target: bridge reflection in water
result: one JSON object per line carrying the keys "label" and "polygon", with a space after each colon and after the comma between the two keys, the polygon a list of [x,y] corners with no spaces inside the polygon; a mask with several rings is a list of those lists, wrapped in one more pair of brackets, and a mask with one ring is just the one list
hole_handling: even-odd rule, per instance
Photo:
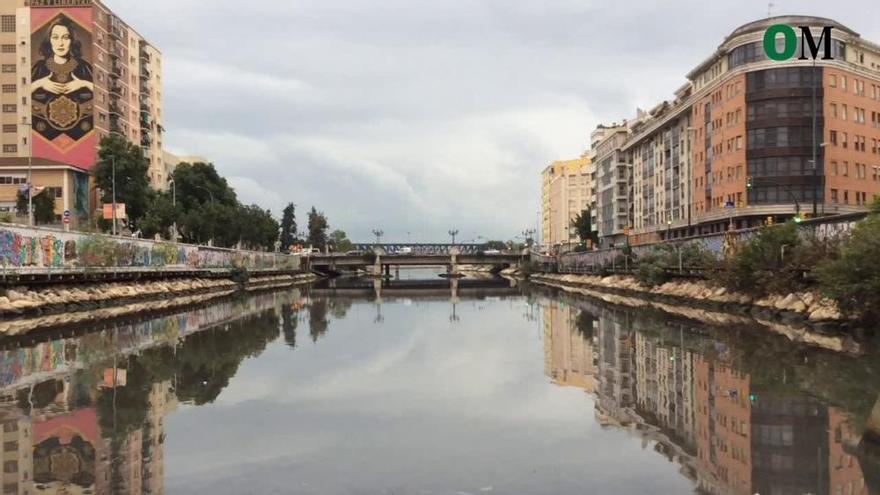
{"label": "bridge reflection in water", "polygon": [[847,356],[798,347],[781,338],[735,329],[716,329],[658,318],[656,314],[632,311],[535,288],[519,288],[504,279],[477,280],[385,281],[339,279],[307,289],[263,294],[211,304],[184,312],[101,324],[101,330],[74,337],[43,333],[36,342],[0,339],[0,423],[3,427],[4,489],[9,493],[164,493],[165,418],[182,404],[211,404],[229,384],[245,358],[259,356],[274,340],[296,349],[304,338],[318,345],[328,333],[330,320],[344,320],[353,304],[369,303],[380,309],[383,301],[407,299],[449,301],[453,306],[462,299],[526,298],[533,311],[524,318],[543,320],[544,373],[556,386],[581,388],[592,397],[592,416],[605,429],[626,430],[677,467],[702,493],[723,494],[781,493],[850,494],[880,493],[878,455],[871,453],[879,413],[875,404],[880,386],[876,370]]}

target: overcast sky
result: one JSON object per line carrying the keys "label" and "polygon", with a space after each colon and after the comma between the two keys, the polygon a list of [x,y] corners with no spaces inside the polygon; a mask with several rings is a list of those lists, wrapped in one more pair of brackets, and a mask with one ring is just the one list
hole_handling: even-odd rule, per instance
{"label": "overcast sky", "polygon": [[[673,95],[690,69],[709,56],[726,35],[741,24],[767,16],[767,2],[546,0],[273,0],[152,1],[106,0],[110,7],[163,51],[165,147],[173,152],[206,156],[230,180],[243,202],[254,202],[278,214],[288,201],[298,205],[298,221],[304,227],[305,211],[313,205],[327,214],[331,227],[344,229],[353,240],[370,240],[372,228],[383,228],[386,241],[443,241],[452,227],[460,230],[459,240],[482,237],[508,239],[536,224],[540,203],[540,171],[553,160],[579,157],[595,124],[631,117],[637,107],[648,108]],[[875,42],[880,42],[880,14],[873,1],[843,2],[776,0],[773,12],[830,16]]]}

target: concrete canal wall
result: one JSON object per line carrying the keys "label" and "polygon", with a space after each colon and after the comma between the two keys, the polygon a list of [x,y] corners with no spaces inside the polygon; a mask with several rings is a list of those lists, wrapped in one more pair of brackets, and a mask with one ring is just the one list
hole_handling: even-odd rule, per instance
{"label": "concrete canal wall", "polygon": [[251,270],[298,270],[301,265],[300,257],[286,254],[240,250],[104,235],[43,228],[30,228],[17,225],[0,224],[0,264],[4,273],[56,273],[84,271],[90,269],[165,270],[202,270],[240,268]]}

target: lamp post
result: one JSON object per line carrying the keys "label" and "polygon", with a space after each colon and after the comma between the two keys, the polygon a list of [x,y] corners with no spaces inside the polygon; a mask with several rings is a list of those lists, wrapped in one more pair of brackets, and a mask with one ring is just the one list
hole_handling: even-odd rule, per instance
{"label": "lamp post", "polygon": [[115,156],[111,156],[112,178],[112,235],[117,235],[117,213],[116,190]]}
{"label": "lamp post", "polygon": [[455,244],[455,237],[459,232],[459,230],[455,229],[451,229],[453,230],[449,230],[448,233],[451,237],[451,242],[454,247]]}
{"label": "lamp post", "polygon": [[376,238],[376,245],[379,246],[381,237],[384,233],[385,232],[380,229],[375,229],[371,231]]}
{"label": "lamp post", "polygon": [[173,177],[168,179],[168,182],[171,187],[172,191],[172,202],[174,213],[174,218],[172,228],[172,241],[177,243],[177,231],[176,218],[177,214],[176,207],[176,184]]}
{"label": "lamp post", "polygon": [[[28,139],[28,167],[27,178],[28,210],[28,223],[29,227],[34,227],[34,217],[32,195],[33,197],[32,170],[32,163],[33,153],[32,144],[33,132],[31,132],[27,139]],[[21,122],[20,124],[28,127],[32,130],[32,122]]]}

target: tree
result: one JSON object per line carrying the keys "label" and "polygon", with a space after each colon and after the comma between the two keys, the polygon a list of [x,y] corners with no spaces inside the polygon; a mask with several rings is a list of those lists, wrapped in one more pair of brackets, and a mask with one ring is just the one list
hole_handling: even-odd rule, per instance
{"label": "tree", "polygon": [[[272,216],[270,210],[264,210],[255,204],[247,206],[239,206],[236,210],[234,219],[227,230],[234,236],[237,232],[238,240],[245,248],[257,250],[273,250],[275,242],[278,238],[279,224]],[[224,235],[230,245],[234,244],[235,240]]]}
{"label": "tree", "polygon": [[178,204],[186,211],[204,203],[215,203],[228,206],[235,206],[239,203],[235,192],[228,184],[225,178],[219,175],[213,164],[197,162],[193,164],[185,163],[177,164],[172,175],[175,183]]}
{"label": "tree", "polygon": [[293,203],[289,203],[284,209],[282,213],[280,238],[281,244],[281,250],[287,253],[292,245],[296,244],[297,227],[295,216],[295,206]]}
{"label": "tree", "polygon": [[[33,196],[34,220],[35,224],[43,224],[52,223],[56,220],[55,213],[55,198],[53,193],[49,190],[45,190]],[[19,190],[16,196],[16,209],[19,215],[28,216],[28,199],[26,194]]]}
{"label": "tree", "polygon": [[169,229],[178,217],[180,212],[180,208],[174,206],[171,195],[166,192],[158,192],[153,194],[145,215],[140,224],[144,237],[150,238],[154,237],[157,233],[164,236],[169,234]]}
{"label": "tree", "polygon": [[328,242],[333,248],[337,252],[345,252],[349,251],[353,249],[353,243],[347,238],[347,234],[343,231],[338,229],[331,232],[329,237]]}
{"label": "tree", "polygon": [[817,271],[822,292],[837,301],[841,309],[855,313],[865,318],[880,318],[880,264],[876,263],[880,255],[880,214],[872,214],[856,226],[850,239],[843,246],[839,259],[827,261],[820,264]]}
{"label": "tree", "polygon": [[583,244],[587,244],[587,240],[589,240],[596,244],[596,235],[597,233],[592,230],[591,221],[591,211],[588,209],[584,209],[581,213],[577,214],[575,218],[572,222],[572,225],[575,229],[578,236]]}
{"label": "tree", "polygon": [[150,200],[152,192],[148,176],[149,163],[144,156],[141,148],[118,135],[112,134],[101,140],[98,153],[99,159],[95,169],[95,178],[96,184],[102,191],[101,201],[110,204],[113,200],[113,171],[115,167],[115,177],[116,203],[126,205],[126,213],[131,224],[138,225],[141,219],[145,216]]}
{"label": "tree", "polygon": [[308,214],[308,243],[313,247],[323,250],[327,243],[327,237],[326,232],[328,228],[328,223],[323,213],[317,211],[315,207],[313,206]]}
{"label": "tree", "polygon": [[484,248],[487,250],[495,250],[502,251],[507,249],[508,247],[506,243],[502,241],[494,240],[490,240],[485,243]]}

